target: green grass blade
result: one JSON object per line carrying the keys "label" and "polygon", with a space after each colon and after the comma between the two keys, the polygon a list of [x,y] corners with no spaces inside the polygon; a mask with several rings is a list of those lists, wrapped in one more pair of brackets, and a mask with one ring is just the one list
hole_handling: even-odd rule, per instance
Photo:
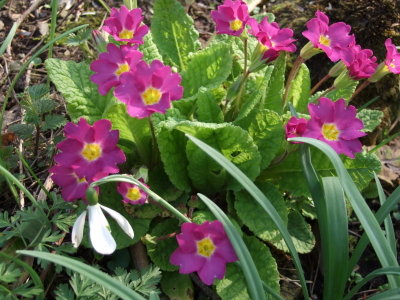
{"label": "green grass blade", "polygon": [[204,151],[230,173],[254,198],[270,216],[278,228],[284,239],[288,247],[293,259],[303,291],[304,297],[305,299],[309,299],[306,283],[298,254],[295,249],[293,242],[287,229],[276,210],[270,202],[251,180],[246,176],[232,163],[220,153],[203,142],[191,136],[187,135],[189,139],[195,143],[198,147]]}
{"label": "green grass blade", "polygon": [[198,194],[199,198],[207,205],[210,210],[215,216],[223,225],[228,237],[231,242],[234,249],[239,259],[240,264],[247,283],[247,288],[250,296],[252,300],[266,299],[264,291],[260,277],[253,260],[244,242],[237,231],[232,223],[221,209],[213,202],[208,198],[202,194]]}
{"label": "green grass blade", "polygon": [[[350,201],[351,204],[356,214],[369,238],[374,249],[383,267],[398,266],[397,258],[394,255],[375,217],[364,200],[344,166],[338,155],[330,146],[323,142],[312,138],[293,138],[287,140],[292,141],[296,141],[308,143],[316,147],[326,154],[334,166],[343,188]],[[396,278],[392,276],[388,276],[389,285],[393,288],[400,286],[400,278]]]}
{"label": "green grass blade", "polygon": [[393,289],[385,291],[373,296],[368,298],[368,300],[399,300],[400,298],[400,288],[395,288],[397,289]]}
{"label": "green grass blade", "polygon": [[[393,225],[390,214],[385,218],[384,222],[386,237],[394,255],[397,256],[396,241]],[[378,192],[381,206],[385,203],[386,199],[382,186],[378,177],[374,172],[375,181],[378,189]]]}
{"label": "green grass blade", "polygon": [[15,34],[16,30],[18,26],[19,25],[15,22],[12,27],[10,31],[7,36],[7,37],[3,42],[0,48],[0,57],[3,54],[7,47],[11,42]]}
{"label": "green grass blade", "polygon": [[348,237],[348,223],[346,206],[344,193],[339,180],[337,177],[327,177],[322,179],[325,193],[325,199],[324,212],[327,223],[324,227],[326,231],[321,233],[321,239],[324,234],[327,236],[323,239],[322,247],[327,249],[323,254],[328,256],[324,260],[324,299],[342,299],[347,281],[346,272],[347,274],[347,268],[349,248]]}
{"label": "green grass blade", "polygon": [[149,298],[149,300],[160,300],[160,299],[156,292],[152,291],[151,292]]}
{"label": "green grass blade", "polygon": [[26,263],[15,257],[14,257],[2,252],[0,252],[0,257],[3,257],[14,262],[16,264],[23,268],[28,272],[32,279],[36,287],[43,289],[43,291],[42,293],[38,295],[38,299],[44,299],[44,289],[43,284],[40,278],[40,277],[33,268]]}
{"label": "green grass blade", "polygon": [[372,272],[366,276],[352,288],[348,294],[342,299],[345,300],[350,300],[353,295],[364,285],[368,282],[376,277],[385,275],[400,275],[400,267],[389,267],[387,268],[383,268],[376,270]]}
{"label": "green grass blade", "polygon": [[[376,219],[380,225],[384,220],[397,205],[400,201],[400,187],[397,187],[394,192],[390,195],[382,206],[375,215]],[[347,278],[349,278],[356,265],[369,242],[369,238],[365,232],[362,236],[353,252],[353,254],[349,261],[348,267]]]}
{"label": "green grass blade", "polygon": [[115,294],[125,300],[146,300],[142,296],[116,279],[90,266],[76,260],[70,258],[55,254],[46,253],[39,251],[35,251],[21,250],[16,253],[31,256],[55,263],[61,265],[74,271],[92,280],[101,285]]}

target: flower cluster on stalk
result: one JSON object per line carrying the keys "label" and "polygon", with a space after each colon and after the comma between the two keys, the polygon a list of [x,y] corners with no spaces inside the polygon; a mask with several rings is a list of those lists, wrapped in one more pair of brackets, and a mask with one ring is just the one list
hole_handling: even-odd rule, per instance
{"label": "flower cluster on stalk", "polygon": [[170,67],[164,65],[161,61],[155,60],[151,62],[150,66],[142,59],[144,54],[137,50],[139,45],[144,43],[143,37],[147,34],[149,29],[146,25],[140,25],[143,19],[141,9],[137,8],[129,11],[125,6],[121,6],[120,10],[113,8],[111,13],[111,17],[106,20],[103,30],[107,32],[117,41],[127,43],[121,46],[117,46],[111,43],[107,45],[107,52],[101,53],[98,60],[91,63],[91,71],[97,72],[89,78],[98,85],[99,94],[106,95],[113,87],[115,97],[119,100],[127,105],[127,111],[130,116],[134,117],[143,118],[149,116],[155,112],[164,113],[171,105],[171,101],[177,100],[181,98],[183,94],[183,89],[180,85],[181,81],[181,76],[177,73],[173,73]]}

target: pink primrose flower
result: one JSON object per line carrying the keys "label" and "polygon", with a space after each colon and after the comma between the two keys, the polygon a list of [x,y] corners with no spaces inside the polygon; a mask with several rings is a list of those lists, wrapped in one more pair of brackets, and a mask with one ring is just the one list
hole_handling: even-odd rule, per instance
{"label": "pink primrose flower", "polygon": [[[56,185],[62,187],[62,196],[65,201],[71,201],[83,198],[86,204],[86,191],[91,183],[100,179],[107,176],[109,173],[100,172],[95,175],[92,179],[88,181],[85,177],[79,177],[75,172],[74,167],[67,167],[60,165],[54,165],[48,172],[54,174],[50,176]],[[95,187],[95,188],[99,194],[99,187]]]}
{"label": "pink primrose flower", "polygon": [[[145,203],[147,198],[148,194],[137,186],[136,185],[125,182],[119,182],[117,186],[117,190],[123,197],[123,202],[126,203],[137,205],[137,204],[141,205]],[[141,181],[146,187],[150,187],[144,183],[142,179],[138,180]]]}
{"label": "pink primrose flower", "polygon": [[140,61],[136,66],[136,73],[129,72],[123,73],[120,77],[121,84],[115,88],[114,93],[117,99],[127,104],[127,110],[130,116],[141,118],[147,117],[155,112],[165,113],[166,109],[170,108],[170,102],[181,98],[183,94],[183,87],[179,85],[181,81],[181,76],[177,73],[172,73],[170,66],[165,66],[158,60],[153,60],[149,67],[145,61]]}
{"label": "pink primrose flower", "polygon": [[90,80],[99,85],[98,90],[101,95],[106,95],[110,90],[112,88],[116,86],[120,83],[120,75],[128,71],[134,72],[136,69],[136,65],[142,58],[144,54],[136,50],[138,46],[121,45],[121,48],[111,43],[107,45],[107,52],[100,54],[99,59],[91,63],[90,67],[92,71],[97,72],[97,73],[90,76]]}
{"label": "pink primrose flower", "polygon": [[[286,137],[287,138],[302,137],[306,130],[307,124],[307,120],[303,118],[299,118],[299,119],[294,116],[293,116],[284,127],[285,127]],[[302,143],[300,142],[290,142],[293,143]]]}
{"label": "pink primrose flower", "polygon": [[179,246],[171,255],[170,260],[172,264],[180,266],[179,273],[186,274],[198,271],[197,272],[200,278],[205,284],[209,285],[213,284],[215,278],[223,279],[226,271],[226,263],[237,261],[238,259],[231,243],[226,234],[221,222],[217,220],[212,222],[207,221],[200,225],[193,223],[184,223],[182,226],[182,233],[176,236]]}
{"label": "pink primrose flower", "polygon": [[390,72],[394,73],[395,74],[400,74],[400,53],[397,52],[397,48],[396,47],[392,42],[390,38],[388,38],[385,42],[385,46],[387,50],[386,59],[385,58],[385,63]]}
{"label": "pink primrose flower", "polygon": [[119,130],[111,130],[111,122],[106,119],[96,121],[91,127],[84,118],[81,117],[77,125],[71,122],[67,123],[64,128],[64,133],[67,139],[57,144],[57,148],[63,151],[54,157],[56,162],[65,167],[72,167],[78,178],[92,182],[99,172],[108,174],[120,172],[116,164],[124,163],[126,159],[124,154],[117,144],[119,137]]}
{"label": "pink primrose flower", "polygon": [[218,6],[218,11],[212,11],[211,14],[213,19],[216,23],[217,34],[226,34],[236,36],[240,36],[244,29],[246,24],[249,19],[248,8],[245,2],[237,0],[235,1],[229,0],[225,0],[223,5]]}
{"label": "pink primrose flower", "polygon": [[292,39],[293,34],[293,30],[286,28],[280,29],[279,25],[275,22],[269,23],[268,16],[265,16],[259,25],[256,20],[252,18],[247,22],[251,26],[250,34],[254,35],[263,47],[263,60],[267,59],[267,62],[270,62],[274,60],[278,57],[279,51],[296,52],[296,46],[292,43],[297,40]]}
{"label": "pink primrose flower", "polygon": [[333,103],[329,98],[322,97],[320,100],[318,105],[312,103],[308,105],[311,117],[311,118],[307,123],[307,130],[302,137],[308,137],[320,140],[328,144],[339,154],[343,153],[351,158],[355,157],[354,153],[361,152],[362,146],[358,138],[367,135],[359,130],[365,128],[363,123],[360,119],[356,118],[356,111],[355,107],[350,105],[346,108],[345,100],[342,98]]}
{"label": "pink primrose flower", "polygon": [[334,62],[340,59],[340,50],[347,47],[354,39],[354,35],[348,35],[351,29],[350,26],[342,22],[335,23],[328,27],[329,22],[329,18],[322,12],[318,10],[316,13],[317,18],[311,19],[306,25],[308,30],[302,33],[306,38],[310,40],[314,47],[315,48],[319,48],[325,52],[330,59]]}
{"label": "pink primrose flower", "polygon": [[148,26],[144,25],[140,26],[141,23],[144,17],[142,15],[142,11],[139,7],[130,11],[126,6],[122,5],[119,11],[116,8],[112,8],[110,17],[104,21],[105,25],[102,30],[104,30],[114,37],[115,40],[120,41],[126,42],[130,44],[144,44],[143,37],[148,33],[149,29]]}

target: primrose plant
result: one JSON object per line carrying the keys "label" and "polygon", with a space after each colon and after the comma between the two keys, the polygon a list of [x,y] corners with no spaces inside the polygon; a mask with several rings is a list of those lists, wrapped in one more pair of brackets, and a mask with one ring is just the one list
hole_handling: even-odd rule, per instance
{"label": "primrose plant", "polygon": [[[213,286],[221,299],[281,299],[277,266],[267,244],[291,254],[306,300],[308,292],[298,253],[309,253],[317,243],[305,217],[317,219],[321,228],[324,277],[324,298],[343,300],[347,281],[369,238],[384,268],[375,274],[388,270],[389,292],[397,291],[400,287],[398,263],[379,225],[399,198],[397,193],[388,199],[375,218],[360,193],[381,169],[381,163],[374,154],[363,149],[359,139],[376,126],[366,122],[375,111],[364,109],[359,112],[347,102],[367,84],[377,81],[389,73],[400,73],[400,56],[389,38],[386,42],[387,58],[379,66],[372,52],[357,45],[349,25],[341,22],[329,24],[328,16],[320,11],[309,21],[303,34],[309,41],[300,51],[286,80],[286,57],[297,52],[296,41],[292,29],[279,27],[271,13],[250,16],[246,2],[227,0],[212,13],[217,32],[201,50],[197,32],[181,4],[174,0],[155,0],[151,28],[144,25],[141,9],[125,5],[112,9],[101,30],[92,32],[99,57],[89,64],[50,58],[46,60],[48,76],[65,99],[71,122],[64,126],[65,140],[57,145],[56,165],[50,169],[54,182],[61,187],[63,200],[77,203],[77,219],[72,231],[72,242],[75,247],[82,245],[101,254],[109,254],[137,243],[144,243],[148,252],[142,254],[165,272],[179,271],[170,275],[191,290],[193,282],[186,274],[196,272],[203,283]],[[366,231],[364,240],[349,261],[345,194]],[[305,61],[322,52],[333,62],[331,71],[313,89]],[[319,91],[319,85],[335,76],[330,89]],[[172,292],[163,285],[163,292],[173,298]],[[359,80],[367,80],[356,90]],[[346,297],[356,293],[358,285]],[[84,223],[88,214],[89,228]]]}

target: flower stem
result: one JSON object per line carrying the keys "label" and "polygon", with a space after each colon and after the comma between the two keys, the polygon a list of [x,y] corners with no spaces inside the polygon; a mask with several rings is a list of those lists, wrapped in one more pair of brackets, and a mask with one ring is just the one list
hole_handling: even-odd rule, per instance
{"label": "flower stem", "polygon": [[331,77],[328,73],[327,75],[318,82],[313,88],[310,93],[310,95],[313,95],[322,83],[324,82]]}
{"label": "flower stem", "polygon": [[286,105],[286,104],[290,89],[291,89],[292,83],[298,73],[299,70],[301,66],[306,60],[300,56],[299,56],[294,63],[292,69],[289,74],[288,79],[286,83],[285,94],[284,94],[282,107],[284,108]]}
{"label": "flower stem", "polygon": [[152,135],[152,153],[151,160],[149,168],[150,171],[154,166],[157,161],[158,150],[156,137],[155,134],[154,127],[152,122],[149,116],[148,119]]}
{"label": "flower stem", "polygon": [[241,84],[239,93],[235,101],[235,114],[239,112],[242,104],[242,101],[244,97],[244,90],[245,82],[247,78],[250,73],[247,69],[247,59],[248,53],[247,49],[248,39],[244,39],[244,59],[243,78]]}
{"label": "flower stem", "polygon": [[353,98],[362,90],[371,82],[368,80],[367,80],[358,88],[357,89],[352,96],[349,101],[349,102],[352,101]]}

